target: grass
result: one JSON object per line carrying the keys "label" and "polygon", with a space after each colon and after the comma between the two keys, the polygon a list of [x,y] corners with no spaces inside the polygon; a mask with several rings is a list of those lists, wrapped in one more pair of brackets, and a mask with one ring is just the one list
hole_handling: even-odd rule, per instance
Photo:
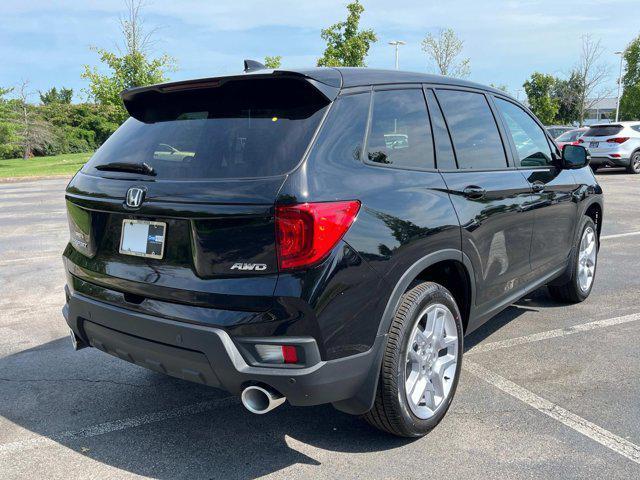
{"label": "grass", "polygon": [[70,176],[76,173],[84,164],[93,153],[79,153],[77,154],[67,154],[43,157],[34,157],[27,160],[19,159],[0,160],[0,179],[7,178],[22,177],[45,176],[66,175]]}

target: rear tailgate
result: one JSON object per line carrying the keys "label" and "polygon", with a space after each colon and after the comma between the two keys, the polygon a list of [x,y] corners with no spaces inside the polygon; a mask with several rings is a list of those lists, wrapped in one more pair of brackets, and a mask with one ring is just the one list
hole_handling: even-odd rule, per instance
{"label": "rear tailgate", "polygon": [[[134,302],[139,297],[222,308],[267,309],[278,277],[274,215],[274,203],[287,174],[300,163],[330,103],[327,95],[303,77],[257,75],[199,84],[144,90],[126,101],[132,116],[104,144],[69,184],[66,192],[71,238],[66,254],[69,273],[85,281],[128,294]],[[136,242],[142,245],[134,256],[128,246],[134,228],[138,232]],[[140,205],[134,205],[127,199],[129,190],[142,192]],[[144,251],[146,242],[162,243],[162,248]],[[146,222],[158,222],[152,233]]]}
{"label": "rear tailgate", "polygon": [[[285,177],[243,181],[148,183],[106,179],[81,174],[76,176],[69,187],[66,195],[71,237],[69,269],[71,273],[85,281],[138,296],[218,308],[267,309],[277,276],[273,200]],[[131,219],[166,223],[163,258],[147,258],[119,253],[124,221]],[[124,204],[127,189],[133,186],[145,186],[147,193],[142,206],[133,213]],[[235,192],[246,203],[224,203]],[[183,201],[177,201],[172,193],[177,191]],[[94,195],[96,191],[103,192],[99,198]]]}

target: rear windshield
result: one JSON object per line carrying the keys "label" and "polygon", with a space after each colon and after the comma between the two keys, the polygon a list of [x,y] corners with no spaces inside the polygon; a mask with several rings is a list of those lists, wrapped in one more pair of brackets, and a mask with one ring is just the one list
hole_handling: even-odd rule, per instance
{"label": "rear windshield", "polygon": [[169,93],[151,93],[145,98],[143,107],[136,105],[135,118],[129,118],[98,150],[83,169],[86,173],[105,176],[131,176],[131,173],[105,171],[104,166],[111,163],[146,164],[154,169],[157,179],[179,180],[259,177],[283,174],[293,169],[300,161],[321,119],[329,101],[314,88],[303,80],[280,78],[228,82],[218,87]]}
{"label": "rear windshield", "polygon": [[604,125],[600,126],[593,126],[588,129],[584,135],[586,137],[601,137],[617,135],[623,128],[622,126],[618,125]]}

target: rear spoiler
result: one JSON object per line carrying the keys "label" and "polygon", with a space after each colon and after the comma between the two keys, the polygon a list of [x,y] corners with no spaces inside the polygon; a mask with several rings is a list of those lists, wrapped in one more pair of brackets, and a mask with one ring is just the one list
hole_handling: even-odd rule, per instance
{"label": "rear spoiler", "polygon": [[342,85],[342,76],[338,70],[331,68],[319,68],[313,69],[296,71],[292,70],[267,70],[263,69],[249,70],[245,73],[239,75],[225,76],[173,82],[142,87],[136,87],[124,90],[120,95],[129,114],[135,117],[145,99],[160,94],[218,87],[229,81],[249,81],[259,78],[295,78],[310,84],[330,102],[336,98]]}

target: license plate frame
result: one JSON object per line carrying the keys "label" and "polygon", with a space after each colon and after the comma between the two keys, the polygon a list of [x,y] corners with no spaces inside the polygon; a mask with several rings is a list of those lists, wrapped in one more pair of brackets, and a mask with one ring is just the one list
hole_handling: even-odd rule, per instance
{"label": "license plate frame", "polygon": [[163,259],[166,238],[167,223],[163,222],[151,221],[134,219],[123,219],[122,224],[119,249],[119,253],[126,255],[148,258]]}

